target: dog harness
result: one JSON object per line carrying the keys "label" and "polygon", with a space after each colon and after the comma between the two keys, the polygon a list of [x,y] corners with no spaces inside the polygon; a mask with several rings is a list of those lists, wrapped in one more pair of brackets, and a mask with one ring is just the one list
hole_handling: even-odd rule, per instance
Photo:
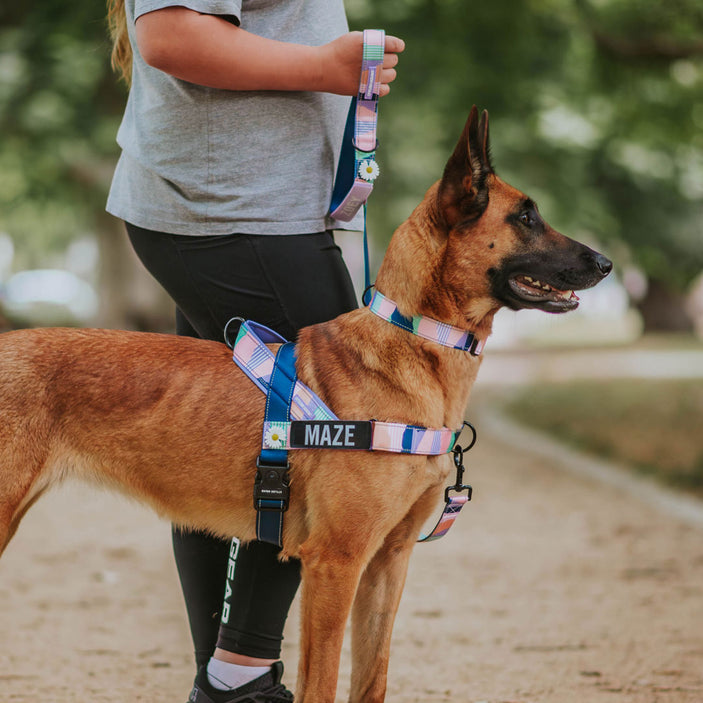
{"label": "dog harness", "polygon": [[[263,426],[261,452],[257,460],[254,494],[254,506],[257,511],[257,539],[282,546],[283,513],[288,509],[290,492],[288,450],[311,448],[383,451],[406,454],[437,455],[453,453],[457,474],[456,483],[445,490],[445,507],[435,527],[417,541],[432,541],[446,534],[462,508],[471,498],[472,487],[463,484],[463,453],[471,448],[476,440],[475,430],[467,423],[474,435],[469,447],[461,448],[457,442],[461,431],[448,428],[435,429],[395,422],[340,420],[315,393],[298,379],[295,369],[295,345],[264,325],[234,317],[225,328],[225,339],[229,345],[227,329],[234,320],[241,323],[232,349],[234,361],[267,397]],[[466,351],[477,356],[484,346],[470,333],[423,316],[408,318],[399,314],[396,304],[376,290],[369,308],[374,314],[417,335],[448,347]],[[275,356],[266,344],[281,344]]]}

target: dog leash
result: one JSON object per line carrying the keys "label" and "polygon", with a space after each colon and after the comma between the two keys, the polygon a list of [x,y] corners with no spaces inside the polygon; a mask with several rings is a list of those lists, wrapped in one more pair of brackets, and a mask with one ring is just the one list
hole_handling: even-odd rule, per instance
{"label": "dog leash", "polygon": [[[462,483],[464,471],[463,454],[474,446],[477,432],[466,421],[458,431],[447,428],[435,429],[401,423],[370,421],[341,421],[311,389],[297,379],[295,368],[295,346],[266,326],[234,317],[225,327],[225,340],[232,350],[235,363],[267,396],[262,435],[262,448],[257,463],[254,494],[254,506],[257,511],[257,539],[281,546],[283,518],[289,503],[289,474],[288,449],[325,448],[371,450],[410,454],[435,455],[453,453],[457,472],[455,484],[445,489],[445,505],[437,524],[428,534],[419,536],[418,542],[433,541],[445,535],[472,494],[471,486]],[[457,440],[465,425],[474,433],[471,443],[462,449]],[[228,335],[229,325],[235,320],[241,324],[235,342],[231,345]],[[282,344],[275,356],[266,344]]]}
{"label": "dog leash", "polygon": [[364,233],[363,241],[365,272],[365,292],[370,286],[368,235],[367,230],[366,203],[380,170],[376,161],[378,105],[380,95],[381,77],[385,47],[385,30],[368,29],[363,32],[363,48],[361,74],[358,93],[351,101],[346,123],[331,202],[330,213],[335,220],[350,222],[363,204]]}

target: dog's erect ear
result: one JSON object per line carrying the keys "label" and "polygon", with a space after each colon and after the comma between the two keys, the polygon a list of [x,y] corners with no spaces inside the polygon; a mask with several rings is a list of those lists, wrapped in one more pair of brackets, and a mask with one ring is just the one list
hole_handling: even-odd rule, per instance
{"label": "dog's erect ear", "polygon": [[454,227],[457,223],[474,221],[482,215],[488,204],[487,176],[494,172],[490,159],[488,113],[484,110],[479,119],[478,109],[474,104],[463,131],[452,155],[446,165],[439,189],[439,204],[445,219],[450,228]]}

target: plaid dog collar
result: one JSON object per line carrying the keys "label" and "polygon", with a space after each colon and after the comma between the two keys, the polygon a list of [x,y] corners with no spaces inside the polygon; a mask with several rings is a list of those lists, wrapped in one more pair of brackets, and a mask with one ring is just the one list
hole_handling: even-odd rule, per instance
{"label": "plaid dog collar", "polygon": [[406,317],[399,312],[396,303],[386,297],[376,290],[369,305],[369,309],[376,315],[389,322],[425,339],[436,342],[446,347],[467,351],[473,356],[480,355],[485,345],[485,340],[480,340],[472,333],[425,316]]}

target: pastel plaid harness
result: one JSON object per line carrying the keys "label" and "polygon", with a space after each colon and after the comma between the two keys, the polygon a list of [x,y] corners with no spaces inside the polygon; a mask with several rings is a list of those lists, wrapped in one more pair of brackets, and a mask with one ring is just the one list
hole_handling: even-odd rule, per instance
{"label": "pastel plaid harness", "polygon": [[[283,513],[288,509],[290,491],[288,450],[309,448],[323,448],[369,450],[408,454],[435,455],[453,453],[457,474],[456,483],[445,490],[445,507],[439,520],[431,532],[420,537],[419,542],[432,541],[446,534],[462,508],[471,499],[471,487],[463,484],[463,453],[472,447],[476,438],[474,429],[467,423],[474,435],[470,445],[463,449],[456,443],[462,428],[457,431],[448,428],[434,429],[400,423],[375,421],[341,421],[311,389],[298,380],[295,368],[295,345],[265,326],[238,318],[232,318],[241,323],[232,349],[234,361],[267,397],[262,437],[262,450],[257,462],[253,505],[257,511],[257,539],[282,546]],[[448,347],[467,351],[478,356],[483,346],[469,333],[423,316],[408,318],[400,315],[395,304],[376,290],[369,308],[376,315],[413,333]],[[281,343],[276,355],[265,345]],[[226,327],[225,338],[229,344]]]}

